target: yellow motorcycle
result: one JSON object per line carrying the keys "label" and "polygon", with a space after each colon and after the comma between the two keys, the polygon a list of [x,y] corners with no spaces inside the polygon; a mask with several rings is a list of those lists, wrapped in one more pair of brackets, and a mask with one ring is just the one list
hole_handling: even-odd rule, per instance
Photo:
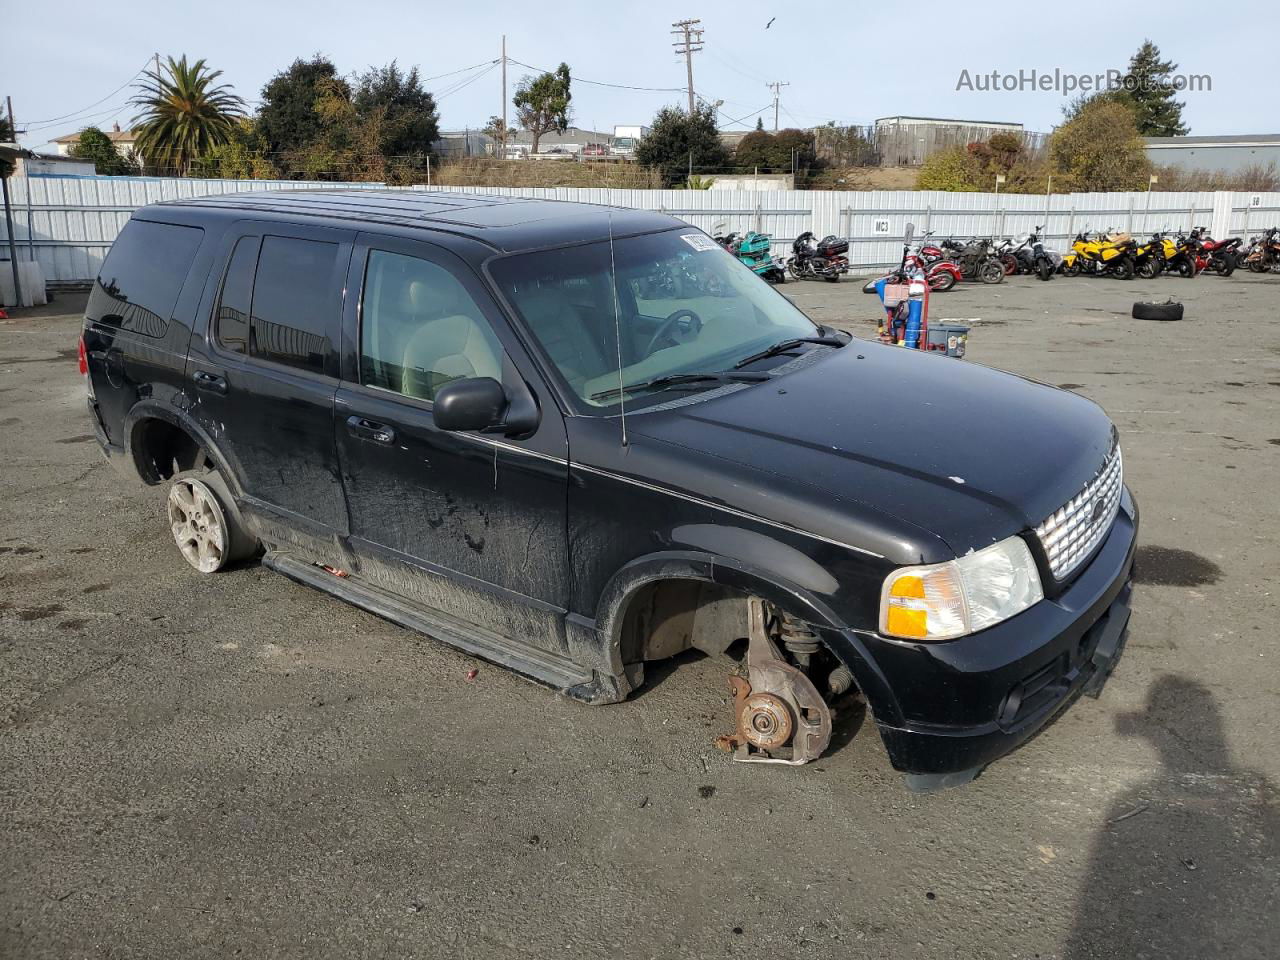
{"label": "yellow motorcycle", "polygon": [[1124,280],[1132,279],[1135,271],[1134,254],[1137,244],[1127,233],[1099,235],[1092,237],[1083,232],[1076,236],[1071,251],[1064,256],[1062,271],[1066,276],[1086,275],[1091,276],[1110,276]]}

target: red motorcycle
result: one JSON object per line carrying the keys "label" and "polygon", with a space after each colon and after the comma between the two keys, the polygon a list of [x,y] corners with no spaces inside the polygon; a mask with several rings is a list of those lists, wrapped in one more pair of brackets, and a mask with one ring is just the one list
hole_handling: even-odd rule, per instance
{"label": "red motorcycle", "polygon": [[[906,253],[901,269],[914,273],[923,273],[932,292],[940,293],[950,291],[962,278],[961,269],[954,261],[947,257],[943,248],[927,240],[931,233],[927,233],[922,236],[920,245],[916,251]],[[876,293],[875,284],[881,278],[877,277],[867,282],[862,289],[864,293]]]}
{"label": "red motorcycle", "polygon": [[1237,249],[1242,242],[1241,238],[1232,238],[1221,241],[1215,241],[1207,235],[1207,228],[1197,227],[1191,232],[1189,239],[1194,243],[1196,252],[1197,272],[1212,268],[1218,275],[1226,277],[1231,275],[1238,264]]}

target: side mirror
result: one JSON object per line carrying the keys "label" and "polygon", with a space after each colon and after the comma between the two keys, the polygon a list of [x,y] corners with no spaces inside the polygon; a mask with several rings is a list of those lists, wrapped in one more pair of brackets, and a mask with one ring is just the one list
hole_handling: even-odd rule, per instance
{"label": "side mirror", "polygon": [[488,376],[453,381],[440,389],[435,396],[433,404],[433,419],[439,429],[449,431],[481,431],[501,426],[508,404],[506,394],[501,384]]}

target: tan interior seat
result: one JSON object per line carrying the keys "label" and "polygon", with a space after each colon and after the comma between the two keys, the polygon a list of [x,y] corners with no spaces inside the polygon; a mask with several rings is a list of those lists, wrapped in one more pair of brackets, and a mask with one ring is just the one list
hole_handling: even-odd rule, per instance
{"label": "tan interior seat", "polygon": [[422,304],[435,318],[416,324],[403,347],[400,391],[407,396],[431,400],[442,386],[456,379],[475,377],[489,377],[501,381],[500,350],[471,299],[454,278],[441,272],[433,284],[418,279],[407,284],[406,300],[411,308],[408,312],[409,319],[420,315],[417,306]]}
{"label": "tan interior seat", "polygon": [[577,309],[555,290],[533,290],[520,296],[517,304],[528,326],[571,387],[580,394],[586,381],[598,376],[611,367],[616,367],[616,358],[611,365],[585,326]]}

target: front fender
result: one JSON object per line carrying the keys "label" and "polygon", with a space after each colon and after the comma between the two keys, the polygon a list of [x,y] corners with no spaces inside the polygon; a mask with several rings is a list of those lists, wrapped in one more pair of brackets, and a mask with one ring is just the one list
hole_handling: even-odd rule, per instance
{"label": "front fender", "polygon": [[[662,580],[687,579],[713,583],[767,600],[813,627],[836,658],[849,667],[876,717],[888,723],[901,712],[886,680],[873,661],[857,633],[849,629],[813,589],[818,584],[797,582],[791,576],[812,577],[830,575],[787,545],[771,541],[778,549],[773,556],[788,558],[794,565],[787,576],[726,554],[689,550],[673,550],[654,553],[631,561],[616,572],[600,595],[594,627],[597,640],[602,644],[612,673],[619,676],[636,673],[635,664],[626,664],[622,644],[622,628],[630,603],[644,586]],[[719,536],[732,540],[737,533],[763,536],[735,528],[718,528]],[[804,558],[808,564],[797,563],[797,557]]]}

